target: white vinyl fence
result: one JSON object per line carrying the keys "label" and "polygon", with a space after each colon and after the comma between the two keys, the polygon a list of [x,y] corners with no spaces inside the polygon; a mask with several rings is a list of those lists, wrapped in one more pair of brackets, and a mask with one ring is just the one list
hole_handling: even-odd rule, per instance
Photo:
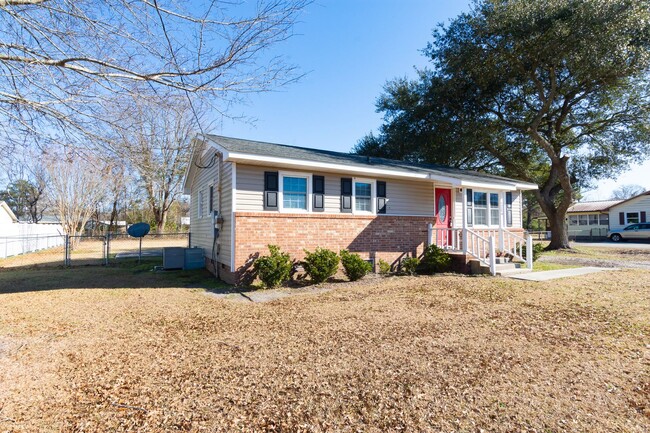
{"label": "white vinyl fence", "polygon": [[5,258],[17,255],[33,252],[64,245],[65,239],[62,226],[57,224],[39,224],[17,223],[12,223],[8,224],[0,224],[0,258]]}

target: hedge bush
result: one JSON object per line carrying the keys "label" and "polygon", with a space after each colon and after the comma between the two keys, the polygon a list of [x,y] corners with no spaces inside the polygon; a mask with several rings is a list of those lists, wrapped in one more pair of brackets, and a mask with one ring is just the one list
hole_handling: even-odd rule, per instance
{"label": "hedge bush", "polygon": [[430,273],[444,272],[451,269],[451,256],[442,249],[435,245],[430,245],[425,249],[422,261],[423,268]]}
{"label": "hedge bush", "polygon": [[387,262],[381,259],[378,261],[379,273],[382,275],[388,275],[391,271],[391,265]]}
{"label": "hedge bush", "polygon": [[281,252],[279,246],[275,245],[267,245],[271,255],[266,256],[262,256],[256,259],[253,265],[256,274],[267,288],[274,288],[284,283],[289,280],[293,264],[289,254]]}
{"label": "hedge bush", "polygon": [[416,257],[411,257],[407,258],[404,258],[401,263],[402,271],[407,274],[410,275],[416,275],[416,270],[417,268],[420,264],[420,259]]}
{"label": "hedge bush", "polygon": [[358,254],[350,252],[346,250],[341,250],[339,254],[340,255],[341,263],[344,269],[344,272],[350,281],[356,281],[362,278],[367,274],[372,271],[372,265],[368,262],[362,259]]}
{"label": "hedge bush", "polygon": [[[532,247],[533,255],[533,262],[537,261],[543,252],[544,251],[544,247],[542,244],[536,243],[537,244],[533,244],[533,249]],[[522,255],[525,260],[527,255],[527,250],[525,246],[522,249]]]}
{"label": "hedge bush", "polygon": [[303,262],[303,268],[314,284],[322,283],[335,274],[336,274],[340,260],[339,256],[333,251],[321,248],[317,248],[314,252],[305,251],[305,258]]}

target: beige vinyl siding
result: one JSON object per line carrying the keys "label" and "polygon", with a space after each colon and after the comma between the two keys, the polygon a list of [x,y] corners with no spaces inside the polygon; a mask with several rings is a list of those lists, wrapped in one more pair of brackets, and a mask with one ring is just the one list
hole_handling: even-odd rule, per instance
{"label": "beige vinyl siding", "polygon": [[[221,214],[224,219],[216,245],[215,253],[218,262],[230,265],[231,213],[231,163],[224,163],[220,161],[212,167],[199,169],[193,182],[191,197],[191,227],[190,225],[192,247],[199,247],[203,249],[204,256],[211,260],[213,251],[213,227],[212,218],[209,212],[209,187],[214,184],[214,193],[213,202],[215,209],[219,211],[219,167],[223,170],[222,177],[223,181],[221,199]],[[203,193],[203,214],[200,218],[198,213],[200,192]],[[207,164],[208,154],[205,161],[200,161],[200,165]]]}
{"label": "beige vinyl siding", "polygon": [[218,241],[219,249],[218,262],[230,266],[232,254],[232,224],[233,220],[232,209],[232,196],[233,192],[232,185],[232,178],[233,164],[228,162],[222,163],[223,171],[222,176],[221,197],[222,201],[221,206],[221,214],[224,220],[222,224]]}
{"label": "beige vinyl siding", "polygon": [[[375,179],[387,182],[387,196],[388,200],[387,215],[418,215],[422,216],[433,215],[434,198],[433,193],[433,184],[429,182],[423,182],[388,179]],[[275,168],[237,164],[237,183],[236,208],[237,212],[260,212],[264,210],[263,199],[264,171],[284,171]],[[308,174],[325,176],[324,213],[340,213],[340,183],[342,177],[356,177],[352,175],[347,176],[338,174],[304,171],[299,171]],[[290,170],[294,173],[299,170]]]}
{"label": "beige vinyl siding", "polygon": [[[521,191],[513,191],[512,194],[513,201],[512,206],[512,213],[513,221],[512,228],[522,228],[523,224],[522,219],[522,195]],[[505,199],[505,193],[504,195],[504,201]]]}
{"label": "beige vinyl siding", "polygon": [[619,221],[619,213],[622,212],[626,213],[633,212],[639,213],[639,218],[641,212],[646,211],[646,222],[650,222],[650,195],[642,195],[642,196],[612,207],[609,212],[609,222],[610,230],[618,230],[628,226],[627,221],[625,224],[621,225]]}
{"label": "beige vinyl siding", "polygon": [[236,169],[236,186],[237,190],[236,199],[236,212],[260,212],[264,210],[264,204],[263,200],[264,194],[264,171],[271,170],[260,167],[237,164]]}
{"label": "beige vinyl siding", "polygon": [[465,199],[466,190],[462,188],[461,192],[455,191],[455,190],[451,192],[454,194],[454,207],[453,212],[454,216],[453,227],[456,228],[463,228],[463,202]]}
{"label": "beige vinyl siding", "polygon": [[387,203],[387,215],[430,216],[434,214],[434,186],[432,182],[418,182],[389,179],[380,179],[386,181]]}

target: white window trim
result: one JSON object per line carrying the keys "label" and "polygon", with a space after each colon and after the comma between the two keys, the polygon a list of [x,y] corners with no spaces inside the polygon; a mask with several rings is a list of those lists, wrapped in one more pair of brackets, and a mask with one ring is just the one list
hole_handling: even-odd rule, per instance
{"label": "white window trim", "polygon": [[[505,226],[504,222],[505,214],[505,200],[497,190],[480,190],[472,189],[472,223],[473,221],[472,227],[477,228],[486,228],[493,229]],[[487,195],[486,200],[486,208],[481,207],[480,209],[485,209],[487,213],[486,218],[487,224],[476,224],[476,204],[474,201],[474,193],[484,193]],[[497,194],[499,201],[497,207],[499,210],[499,216],[497,224],[490,224],[491,220],[491,215],[490,194]],[[513,217],[513,227],[514,225],[514,215]],[[466,197],[464,199],[466,202]]]}
{"label": "white window trim", "polygon": [[[364,178],[358,178],[354,177],[356,178],[352,178],[352,211],[353,215],[376,215],[376,204],[377,200],[376,193],[376,180],[372,179]],[[355,184],[358,183],[367,183],[371,185],[371,211],[360,211],[356,210],[356,191]]]}
{"label": "white window trim", "polygon": [[[640,212],[636,211],[637,212],[632,211],[634,212],[625,212],[625,217],[626,225],[631,224],[636,224],[640,223]],[[630,222],[628,216],[630,214],[636,214],[636,222]]]}
{"label": "white window trim", "polygon": [[[312,180],[313,174],[311,173],[300,172],[280,171],[278,174],[279,191],[278,204],[278,211],[284,213],[307,213],[312,212]],[[283,178],[286,177],[293,177],[306,178],[307,180],[306,209],[284,208]]]}

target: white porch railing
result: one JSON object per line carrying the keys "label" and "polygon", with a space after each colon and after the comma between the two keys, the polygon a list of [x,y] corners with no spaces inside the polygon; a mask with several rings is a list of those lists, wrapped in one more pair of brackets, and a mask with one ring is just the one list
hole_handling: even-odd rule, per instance
{"label": "white porch railing", "polygon": [[429,223],[427,235],[427,245],[434,244],[446,250],[462,252],[478,260],[490,268],[490,273],[496,276],[496,259],[497,245],[499,251],[509,254],[514,258],[525,262],[528,269],[533,268],[532,238],[530,234],[524,237],[504,229],[479,230],[475,231],[465,228],[461,229],[451,228],[438,228]]}

